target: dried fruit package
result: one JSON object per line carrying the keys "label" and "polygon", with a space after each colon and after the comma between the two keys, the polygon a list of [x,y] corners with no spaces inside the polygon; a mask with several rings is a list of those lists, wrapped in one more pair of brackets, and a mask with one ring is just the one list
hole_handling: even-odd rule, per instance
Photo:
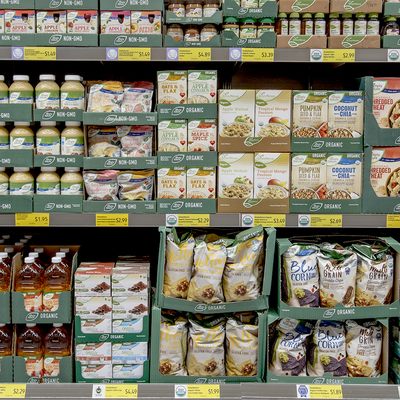
{"label": "dried fruit package", "polygon": [[153,126],[122,126],[117,128],[117,134],[120,139],[121,149],[121,157],[148,157],[152,156],[153,138]]}
{"label": "dried fruit package", "polygon": [[326,373],[334,374],[332,376],[347,376],[346,357],[346,345],[344,323],[342,322],[330,321],[317,321],[314,331],[311,344],[308,349],[307,358],[307,371],[309,376],[322,376]]}
{"label": "dried fruit package", "polygon": [[172,229],[171,233],[168,234],[166,248],[166,260],[164,276],[164,284],[163,291],[165,296],[186,299],[192,274],[194,251],[195,241],[192,235],[188,233],[179,238],[175,229]]}
{"label": "dried fruit package", "polygon": [[105,170],[101,171],[83,171],[83,177],[86,191],[88,196],[87,200],[99,200],[104,201],[113,200],[117,200],[118,188],[118,184],[117,179],[118,175],[118,171],[112,170]]}
{"label": "dried fruit package", "polygon": [[357,256],[353,251],[345,249],[338,245],[325,243],[320,247],[320,253],[317,257],[320,280],[320,306],[330,308],[339,305],[347,307],[354,306],[357,266]]}
{"label": "dried fruit package", "polygon": [[131,171],[120,171],[118,176],[119,192],[119,196],[120,200],[139,201],[143,201],[152,200],[154,180],[154,170],[133,170]]}
{"label": "dried fruit package", "polygon": [[89,91],[88,105],[87,112],[120,112],[123,99],[124,95],[124,89],[122,83],[118,81],[105,81],[103,82],[96,82],[91,85]]}
{"label": "dried fruit package", "polygon": [[296,307],[319,307],[319,280],[317,264],[317,259],[319,252],[318,247],[313,245],[295,244],[290,247],[283,255],[283,260],[281,274],[282,300],[286,302],[289,306]]}
{"label": "dried fruit package", "polygon": [[154,86],[152,82],[138,81],[139,82],[128,83],[124,84],[124,93],[122,102],[121,107],[121,112],[134,113],[151,112],[152,106],[152,101]]}

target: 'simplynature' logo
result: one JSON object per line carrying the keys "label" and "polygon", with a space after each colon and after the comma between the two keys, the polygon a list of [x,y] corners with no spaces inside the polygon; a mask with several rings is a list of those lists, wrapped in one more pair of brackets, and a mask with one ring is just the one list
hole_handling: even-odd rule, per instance
{"label": "'simplynature' logo", "polygon": [[336,311],[337,310],[331,309],[327,310],[326,310],[323,315],[324,318],[331,318],[335,315]]}
{"label": "'simplynature' logo", "polygon": [[58,8],[60,5],[61,7],[62,1],[63,0],[51,0],[49,4],[49,7],[52,8]]}
{"label": "'simplynature' logo", "polygon": [[324,142],[322,141],[317,141],[313,143],[311,147],[312,150],[316,150],[320,149],[324,146]]}
{"label": "'simplynature' logo", "polygon": [[107,341],[110,335],[108,334],[102,334],[101,336],[100,334],[99,341],[103,342]]}
{"label": "'simplynature' logo", "polygon": [[54,44],[59,43],[62,39],[62,35],[52,35],[49,39],[49,44]]}
{"label": "'simplynature' logo", "polygon": [[179,155],[174,155],[171,161],[173,162],[171,163],[177,164],[182,163],[180,162],[184,161],[185,157],[183,154],[177,154]]}
{"label": "'simplynature' logo", "polygon": [[176,107],[172,109],[171,115],[174,116],[178,116],[182,114],[185,110],[185,107],[179,106],[180,107]]}
{"label": "'simplynature' logo", "polygon": [[313,212],[319,211],[321,208],[322,210],[323,204],[321,203],[313,203],[310,207],[310,211]]}
{"label": "'simplynature' logo", "polygon": [[207,305],[203,304],[199,304],[197,305],[196,305],[194,310],[198,312],[202,312],[206,311],[207,307]]}
{"label": "'simplynature' logo", "polygon": [[116,0],[115,4],[115,8],[122,8],[126,6],[127,4],[128,6],[128,0]]}
{"label": "'simplynature' logo", "polygon": [[123,44],[127,41],[127,36],[123,35],[118,35],[114,40],[114,45],[119,46]]}
{"label": "'simplynature' logo", "polygon": [[180,201],[175,201],[177,202],[172,203],[171,208],[172,211],[180,210],[184,205],[184,202]]}
{"label": "'simplynature' logo", "polygon": [[104,124],[109,125],[110,125],[116,122],[117,120],[117,115],[111,114],[113,115],[108,115],[104,120]]}
{"label": "'simplynature' logo", "polygon": [[42,115],[42,120],[50,120],[54,117],[56,112],[53,110],[49,110],[45,111]]}
{"label": "'simplynature' logo", "polygon": [[26,321],[29,322],[34,321],[38,318],[39,314],[38,312],[32,312],[28,314],[27,314],[25,318]]}
{"label": "'simplynature' logo", "polygon": [[47,157],[43,159],[42,165],[47,166],[52,165],[55,161],[56,158],[53,156],[47,156]]}
{"label": "'simplynature' logo", "polygon": [[44,208],[46,212],[47,211],[50,211],[54,209],[55,207],[55,203],[47,203]]}
{"label": "'simplynature' logo", "polygon": [[109,159],[105,161],[104,166],[107,168],[111,168],[115,166],[117,164],[118,160],[116,159]]}
{"label": "'simplynature' logo", "polygon": [[107,203],[104,208],[105,213],[106,212],[110,212],[115,210],[117,206],[117,204],[115,203]]}
{"label": "'simplynature' logo", "polygon": [[395,214],[396,213],[400,212],[400,204],[396,204],[398,205],[395,205],[393,211],[394,209]]}

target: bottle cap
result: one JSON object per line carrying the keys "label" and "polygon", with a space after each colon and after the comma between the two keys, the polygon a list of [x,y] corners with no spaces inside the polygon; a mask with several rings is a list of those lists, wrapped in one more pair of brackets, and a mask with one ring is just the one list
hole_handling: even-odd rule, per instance
{"label": "bottle cap", "polygon": [[43,74],[39,75],[39,80],[44,81],[55,81],[56,78],[55,75],[51,74]]}
{"label": "bottle cap", "polygon": [[63,326],[63,324],[61,323],[53,323],[53,327],[58,328]]}
{"label": "bottle cap", "polygon": [[59,257],[52,257],[51,262],[54,263],[59,263],[61,262],[61,258]]}
{"label": "bottle cap", "polygon": [[39,257],[39,253],[37,252],[31,252],[27,255],[30,257],[37,258]]}
{"label": "bottle cap", "polygon": [[32,257],[25,257],[24,262],[27,264],[33,263],[34,262],[34,258]]}
{"label": "bottle cap", "polygon": [[25,325],[27,326],[25,327],[31,328],[36,326],[36,324],[34,323],[29,323]]}
{"label": "bottle cap", "polygon": [[8,257],[8,253],[6,252],[0,252],[0,257],[3,258],[7,258]]}

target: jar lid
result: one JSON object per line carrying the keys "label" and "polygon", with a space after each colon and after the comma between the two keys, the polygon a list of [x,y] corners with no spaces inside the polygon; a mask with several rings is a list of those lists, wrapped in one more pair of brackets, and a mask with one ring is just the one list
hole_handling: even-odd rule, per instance
{"label": "jar lid", "polygon": [[[34,258],[32,257],[25,257],[24,262],[27,263],[32,263],[34,262]],[[25,326],[34,326],[37,324],[28,324]]]}
{"label": "jar lid", "polygon": [[54,172],[56,171],[56,167],[41,167],[41,171],[44,172]]}
{"label": "jar lid", "polygon": [[80,82],[81,81],[81,77],[78,75],[65,75],[65,81],[76,81]]}
{"label": "jar lid", "polygon": [[170,4],[184,4],[184,0],[170,0],[169,3]]}
{"label": "jar lid", "polygon": [[370,13],[369,16],[369,18],[378,18],[379,16],[379,14],[377,13]]}
{"label": "jar lid", "polygon": [[274,23],[275,19],[273,18],[263,18],[258,22],[263,23]]}
{"label": "jar lid", "polygon": [[202,0],[186,0],[186,4],[198,4],[202,5]]}
{"label": "jar lid", "polygon": [[207,29],[211,29],[216,31],[217,29],[215,25],[211,24],[207,24],[203,26],[202,30]]}
{"label": "jar lid", "polygon": [[256,20],[252,18],[246,18],[239,20],[244,24],[255,24],[256,22]]}
{"label": "jar lid", "polygon": [[224,23],[238,23],[238,19],[234,17],[228,17],[224,18]]}
{"label": "jar lid", "polygon": [[77,127],[81,125],[81,122],[79,121],[66,121],[65,124],[65,126],[73,126]]}
{"label": "jar lid", "polygon": [[352,14],[350,13],[345,13],[341,16],[344,18],[352,18]]}
{"label": "jar lid", "polygon": [[284,13],[282,12],[278,14],[278,17],[281,18],[287,18],[287,13]]}
{"label": "jar lid", "polygon": [[300,18],[300,14],[296,12],[294,12],[290,14],[289,17],[290,18]]}
{"label": "jar lid", "polygon": [[51,74],[41,74],[43,75],[39,75],[39,80],[42,81],[55,81],[56,79],[55,75]]}
{"label": "jar lid", "polygon": [[52,257],[51,262],[54,263],[61,263],[61,258],[59,257]]}
{"label": "jar lid", "polygon": [[13,75],[13,80],[16,81],[29,81],[29,76],[27,75]]}
{"label": "jar lid", "polygon": [[339,18],[339,13],[330,13],[329,16],[329,18]]}
{"label": "jar lid", "polygon": [[28,126],[28,127],[30,126],[30,122],[26,122],[16,121],[14,122],[14,126]]}
{"label": "jar lid", "polygon": [[366,18],[366,14],[364,13],[357,13],[356,16],[356,18]]}
{"label": "jar lid", "polygon": [[39,124],[41,124],[41,126],[56,126],[56,122],[54,121],[43,121]]}
{"label": "jar lid", "polygon": [[0,81],[4,81],[5,79],[4,75],[0,75]]}
{"label": "jar lid", "polygon": [[65,172],[80,172],[80,168],[78,167],[65,167]]}
{"label": "jar lid", "polygon": [[310,13],[305,13],[302,15],[302,19],[310,19],[312,18],[312,14]]}
{"label": "jar lid", "polygon": [[37,252],[29,252],[28,256],[30,257],[37,258],[39,257],[39,253]]}
{"label": "jar lid", "polygon": [[14,167],[14,172],[29,172],[29,168],[27,167]]}
{"label": "jar lid", "polygon": [[386,21],[391,22],[395,22],[397,21],[397,17],[393,16],[390,16],[386,18]]}

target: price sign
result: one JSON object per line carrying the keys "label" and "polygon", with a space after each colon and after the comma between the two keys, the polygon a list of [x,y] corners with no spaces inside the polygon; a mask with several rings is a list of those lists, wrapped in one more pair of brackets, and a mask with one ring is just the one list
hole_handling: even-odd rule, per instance
{"label": "price sign", "polygon": [[186,398],[191,399],[189,398],[204,399],[220,399],[220,384],[189,384],[187,385],[175,385],[175,398]]}
{"label": "price sign", "polygon": [[210,214],[166,214],[166,226],[193,227],[210,227]]}
{"label": "price sign", "polygon": [[92,398],[115,399],[134,398],[138,398],[138,384],[116,384],[114,385],[108,384],[104,385],[93,385],[92,394]]}
{"label": "price sign", "polygon": [[274,57],[275,53],[274,49],[266,48],[242,48],[242,61],[268,62],[274,62]]}
{"label": "price sign", "polygon": [[121,61],[151,61],[151,49],[149,48],[118,48],[118,60]]}
{"label": "price sign", "polygon": [[179,48],[178,53],[178,60],[181,61],[211,61],[211,48]]}
{"label": "price sign", "polygon": [[96,214],[96,227],[128,227],[129,225],[129,218],[128,214]]}
{"label": "price sign", "polygon": [[313,385],[315,384],[307,385],[299,384],[296,385],[297,389],[297,398],[322,399],[343,399],[342,385]]}
{"label": "price sign", "polygon": [[50,218],[49,213],[16,213],[15,216],[15,224],[16,226],[27,227],[48,227],[50,223]]}
{"label": "price sign", "polygon": [[322,61],[325,62],[336,62],[334,63],[343,62],[355,62],[355,49],[323,49]]}
{"label": "price sign", "polygon": [[400,228],[400,215],[390,214],[389,213],[386,217],[386,227],[389,228]]}
{"label": "price sign", "polygon": [[342,215],[338,214],[334,214],[336,215],[311,215],[310,224],[311,227],[335,227],[341,228],[342,226]]}
{"label": "price sign", "polygon": [[25,398],[26,396],[26,384],[0,384],[0,398]]}
{"label": "price sign", "polygon": [[286,214],[241,214],[242,227],[256,226],[271,227],[286,227]]}
{"label": "price sign", "polygon": [[24,60],[29,60],[36,61],[38,60],[55,61],[57,57],[57,51],[56,47],[24,47]]}

